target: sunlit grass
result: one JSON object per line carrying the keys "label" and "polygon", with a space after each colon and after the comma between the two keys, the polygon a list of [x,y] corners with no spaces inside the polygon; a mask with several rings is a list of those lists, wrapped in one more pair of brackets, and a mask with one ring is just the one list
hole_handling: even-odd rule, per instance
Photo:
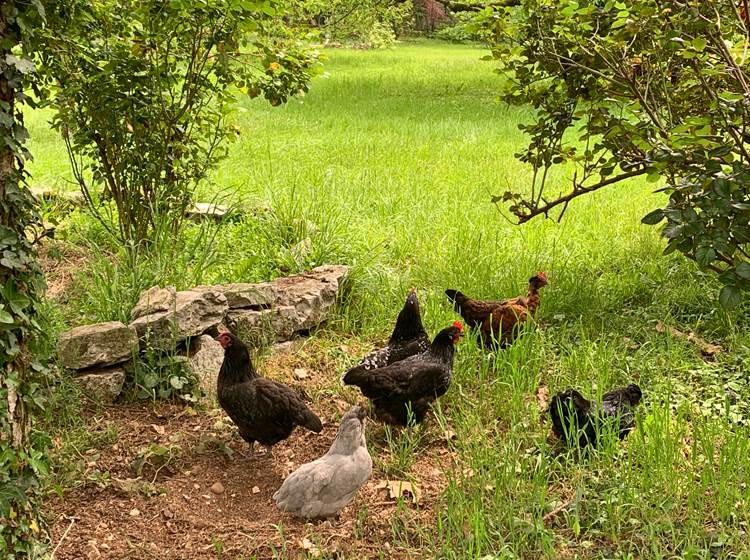
{"label": "sunlit grass", "polygon": [[[380,51],[328,50],[327,75],[316,79],[308,96],[275,109],[259,101],[244,100],[236,117],[243,133],[201,194],[208,199],[217,191],[228,192],[247,209],[271,207],[225,227],[218,237],[220,260],[204,281],[252,281],[334,260],[352,264],[352,291],[337,317],[317,335],[323,345],[343,333],[372,341],[386,336],[408,287],[418,286],[427,328],[433,333],[455,319],[442,291],[457,287],[469,295],[494,298],[519,294],[534,271],[545,270],[550,278],[538,315],[541,325],[508,350],[488,358],[468,338],[459,349],[452,388],[441,401],[440,417],[456,431],[455,445],[466,470],[449,472],[450,485],[436,514],[437,527],[413,527],[403,518],[394,533],[424,558],[750,558],[749,429],[727,420],[748,422],[750,395],[745,310],[729,315],[717,307],[716,283],[679,257],[661,255],[664,246],[655,228],[639,224],[640,217],[665,201],[647,182],[634,180],[573,202],[562,223],[540,219],[520,228],[509,224],[490,202],[490,195],[528,186],[531,170],[513,157],[527,142],[516,126],[531,117],[527,111],[496,102],[499,79],[479,48],[426,42]],[[644,393],[637,429],[624,445],[607,446],[599,453],[581,458],[555,452],[534,394],[539,385],[548,385],[551,392],[573,385],[590,397],[631,380],[640,383]],[[37,160],[31,167],[35,183],[64,186],[68,172],[61,147],[39,113],[28,115]],[[722,342],[728,352],[707,363],[692,344],[655,331],[659,320]],[[551,178],[552,191],[568,188],[565,171]],[[312,249],[300,257],[293,248],[307,238]],[[545,514],[565,506],[545,523]]]}

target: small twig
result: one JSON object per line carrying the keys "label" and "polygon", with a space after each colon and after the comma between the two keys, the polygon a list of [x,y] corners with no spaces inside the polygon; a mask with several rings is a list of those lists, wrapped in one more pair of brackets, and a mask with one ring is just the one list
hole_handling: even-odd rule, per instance
{"label": "small twig", "polygon": [[542,520],[545,525],[554,519],[560,512],[564,510],[572,503],[576,496],[575,492],[574,494],[558,507],[543,516]]}
{"label": "small twig", "polygon": [[69,525],[63,534],[58,543],[55,547],[50,556],[50,560],[54,560],[55,555],[75,523],[76,519],[74,516],[69,519],[71,520]]}

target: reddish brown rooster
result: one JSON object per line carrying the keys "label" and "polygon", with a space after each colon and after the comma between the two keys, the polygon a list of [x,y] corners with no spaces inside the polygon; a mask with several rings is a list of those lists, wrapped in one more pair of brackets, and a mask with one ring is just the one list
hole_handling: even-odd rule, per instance
{"label": "reddish brown rooster", "polygon": [[296,426],[301,426],[318,434],[322,429],[321,421],[306,405],[295,391],[281,383],[258,376],[253,366],[246,345],[232,333],[224,332],[217,337],[225,352],[217,383],[217,394],[219,403],[236,425],[242,438],[250,444],[251,455],[256,441],[267,447],[270,453],[271,446],[287,438]]}
{"label": "reddish brown rooster", "polygon": [[529,279],[528,295],[502,300],[491,301],[485,300],[476,300],[468,297],[459,291],[451,289],[444,291],[453,304],[456,310],[471,328],[479,329],[484,346],[492,346],[496,341],[502,348],[512,343],[515,338],[517,331],[516,327],[534,314],[540,303],[539,290],[548,283],[547,276],[543,271]]}

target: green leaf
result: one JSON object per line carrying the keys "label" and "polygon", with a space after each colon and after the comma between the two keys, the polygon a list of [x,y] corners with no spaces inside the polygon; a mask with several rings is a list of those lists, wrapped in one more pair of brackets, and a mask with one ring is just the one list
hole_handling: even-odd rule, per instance
{"label": "green leaf", "polygon": [[705,48],[707,44],[707,42],[705,38],[701,37],[697,37],[692,40],[691,44],[694,49],[699,52],[702,52]]}
{"label": "green leaf", "polygon": [[4,309],[0,308],[0,323],[7,324],[12,324],[14,323],[14,319],[12,315],[6,311]]}
{"label": "green leaf", "polygon": [[706,266],[712,263],[716,258],[716,253],[712,247],[700,247],[695,251],[695,256],[696,262],[702,266]]}
{"label": "green leaf", "polygon": [[13,66],[20,72],[23,74],[32,74],[35,70],[35,66],[33,62],[29,60],[20,58],[10,54],[6,54],[5,61],[8,65]]}
{"label": "green leaf", "polygon": [[720,292],[719,297],[720,304],[727,309],[737,306],[742,301],[741,289],[736,286],[729,285],[723,287]]}
{"label": "green leaf", "polygon": [[176,376],[172,376],[171,378],[170,376],[170,383],[173,388],[177,390],[181,390],[184,386],[185,385],[184,380],[185,382],[184,378]]}
{"label": "green leaf", "polygon": [[745,279],[750,279],[750,263],[745,262],[741,262],[735,269],[737,275]]}
{"label": "green leaf", "polygon": [[650,225],[655,225],[662,221],[664,217],[664,213],[662,209],[657,209],[644,216],[641,220],[642,223]]}
{"label": "green leaf", "polygon": [[669,224],[663,229],[662,234],[665,238],[672,239],[679,237],[682,233],[683,226],[680,224]]}

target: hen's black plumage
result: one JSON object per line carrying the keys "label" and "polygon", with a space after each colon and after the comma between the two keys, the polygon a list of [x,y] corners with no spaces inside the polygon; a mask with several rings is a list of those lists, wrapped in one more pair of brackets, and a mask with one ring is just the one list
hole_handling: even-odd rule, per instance
{"label": "hen's black plumage", "polygon": [[217,339],[225,350],[224,359],[218,376],[217,393],[219,404],[237,426],[240,434],[250,445],[252,449],[256,441],[265,446],[269,447],[287,438],[297,425],[317,433],[322,430],[321,421],[307,406],[295,391],[281,383],[258,376],[252,364],[247,347],[238,337],[228,332],[220,334]]}
{"label": "hen's black plumage", "polygon": [[549,410],[555,435],[562,440],[573,443],[577,434],[579,447],[583,447],[590,443],[593,447],[597,445],[597,434],[601,433],[606,423],[613,422],[619,422],[618,429],[620,440],[624,439],[635,426],[635,420],[633,408],[641,402],[642,392],[638,385],[632,384],[626,387],[618,388],[604,394],[600,406],[596,406],[586,399],[577,391],[573,389],[568,389],[555,395],[550,401]]}
{"label": "hen's black plumage", "polygon": [[352,372],[377,369],[426,351],[430,346],[430,340],[422,324],[420,309],[416,289],[412,289],[409,293],[405,303],[397,318],[395,327],[386,346],[365,356],[360,363],[347,371],[345,376]]}
{"label": "hen's black plumage", "polygon": [[427,351],[380,368],[369,370],[362,369],[349,371],[343,378],[344,384],[359,386],[363,395],[371,399],[376,415],[386,422],[406,426],[409,420],[409,407],[412,412],[414,422],[419,423],[424,419],[431,403],[447,391],[451,381],[455,345],[463,334],[463,326],[457,321],[454,325],[442,330],[431,343]]}

